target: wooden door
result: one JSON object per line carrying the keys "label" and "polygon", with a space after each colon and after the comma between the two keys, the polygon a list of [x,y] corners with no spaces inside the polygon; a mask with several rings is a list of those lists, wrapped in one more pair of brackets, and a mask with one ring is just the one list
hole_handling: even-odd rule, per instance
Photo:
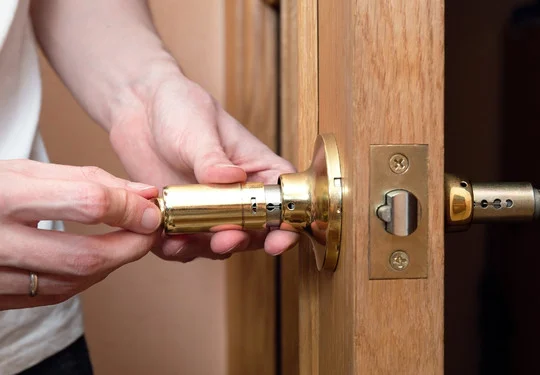
{"label": "wooden door", "polygon": [[[289,330],[282,330],[282,348],[294,349],[293,343],[298,345],[298,364],[290,352],[285,352],[282,373],[321,374],[443,374],[444,231],[443,214],[443,119],[444,13],[443,0],[281,0],[282,98],[282,138],[289,141],[282,149],[289,154],[295,149],[297,164],[301,170],[309,165],[314,139],[320,133],[335,133],[339,146],[344,185],[342,249],[337,270],[333,273],[317,271],[312,253],[303,244],[299,250],[298,293],[299,308],[298,331],[294,328],[296,308],[291,302],[290,294],[295,292],[295,261],[288,258],[282,259],[282,329],[289,320]],[[429,162],[427,178],[429,196],[428,233],[428,273],[426,278],[381,280],[370,279],[369,268],[370,146],[378,144],[427,144]]]}

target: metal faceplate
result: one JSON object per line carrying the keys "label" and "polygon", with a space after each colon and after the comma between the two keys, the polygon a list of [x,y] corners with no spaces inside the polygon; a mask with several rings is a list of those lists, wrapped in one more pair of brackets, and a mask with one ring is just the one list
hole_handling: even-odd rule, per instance
{"label": "metal faceplate", "polygon": [[[428,192],[428,145],[370,145],[370,184],[369,243],[369,279],[389,279],[428,278],[428,213],[429,209]],[[401,202],[397,199],[401,197]]]}

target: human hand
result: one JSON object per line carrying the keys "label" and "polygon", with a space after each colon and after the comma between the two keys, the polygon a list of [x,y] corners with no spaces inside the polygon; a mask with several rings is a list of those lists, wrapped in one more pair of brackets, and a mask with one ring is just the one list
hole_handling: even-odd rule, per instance
{"label": "human hand", "polygon": [[[3,240],[0,244],[0,310],[55,304],[64,301],[103,279],[114,270],[145,255],[157,240],[156,230],[160,222],[159,209],[147,199],[157,196],[157,188],[122,180],[94,167],[73,167],[42,163],[26,160],[0,161],[0,236]],[[85,236],[56,231],[37,229],[38,222],[44,220],[60,220],[91,224],[103,223],[123,229],[103,235]],[[38,294],[34,297],[29,297],[30,271],[38,274]]]}
{"label": "human hand", "polygon": [[[133,89],[135,99],[116,111],[110,133],[111,143],[131,178],[158,186],[194,183],[229,183],[249,181],[276,184],[280,174],[294,172],[293,166],[273,152],[233,118],[202,88],[178,72],[173,72],[152,81],[143,83]],[[179,260],[185,262],[200,257],[215,259],[227,258],[233,252],[264,248],[269,254],[277,255],[292,247],[298,240],[298,234],[280,230],[247,232],[231,230],[212,234],[177,235],[166,238],[156,253],[161,258]],[[141,85],[147,89],[141,90]]]}

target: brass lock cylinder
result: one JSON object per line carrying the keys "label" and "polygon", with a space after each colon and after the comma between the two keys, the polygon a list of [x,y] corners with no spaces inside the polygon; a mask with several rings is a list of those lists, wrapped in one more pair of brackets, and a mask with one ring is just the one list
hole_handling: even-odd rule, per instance
{"label": "brass lock cylinder", "polygon": [[445,197],[446,227],[449,232],[467,230],[472,223],[517,222],[531,221],[540,218],[540,192],[533,187],[531,183],[524,182],[512,183],[474,183],[447,173],[445,177]]}
{"label": "brass lock cylinder", "polygon": [[216,232],[226,230],[255,230],[279,226],[281,222],[281,192],[278,185],[264,185],[260,183],[238,183],[223,185],[188,185],[168,186],[163,189],[162,197],[154,200],[162,212],[163,226],[165,233],[170,234],[205,232]]}
{"label": "brass lock cylinder", "polygon": [[473,219],[475,223],[485,223],[503,221],[529,221],[538,217],[539,197],[538,190],[533,188],[532,184],[523,182],[525,183],[477,183],[473,184],[473,189],[474,205]]}

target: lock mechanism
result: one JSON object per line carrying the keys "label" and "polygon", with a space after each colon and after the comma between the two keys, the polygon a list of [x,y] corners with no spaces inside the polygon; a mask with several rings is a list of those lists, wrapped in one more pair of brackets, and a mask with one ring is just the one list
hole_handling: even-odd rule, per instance
{"label": "lock mechanism", "polygon": [[[427,145],[371,145],[370,180],[370,223],[369,274],[371,279],[424,278],[428,276],[428,248],[427,215],[430,205],[428,201],[427,186],[428,168]],[[468,230],[472,224],[507,222],[526,222],[540,218],[540,191],[527,182],[489,183],[476,183],[451,174],[445,174],[444,193],[445,228],[447,232],[456,232]]]}
{"label": "lock mechanism", "polygon": [[491,183],[475,183],[448,173],[445,177],[445,201],[446,231],[451,232],[464,231],[469,229],[471,224],[480,223],[513,222],[526,222],[540,218],[540,192],[531,183],[525,182]]}
{"label": "lock mechanism", "polygon": [[428,217],[430,207],[428,189],[428,145],[370,145],[370,181],[369,240],[369,279],[424,278],[428,277]]}
{"label": "lock mechanism", "polygon": [[342,195],[342,179],[339,155],[336,140],[332,134],[317,136],[311,165],[305,172],[280,175],[276,184],[266,185],[259,183],[243,183],[219,185],[188,185],[168,186],[163,189],[162,196],[154,200],[162,213],[162,223],[165,234],[170,235],[204,232],[217,232],[225,230],[259,230],[278,229],[302,233],[310,240],[319,270],[335,270],[339,256],[341,237]]}
{"label": "lock mechanism", "polygon": [[[217,185],[181,185],[164,187],[161,197],[154,199],[162,214],[162,225],[165,234],[170,235],[229,230],[261,230],[280,229],[304,234],[310,241],[318,269],[334,271],[338,263],[341,240],[342,200],[342,176],[337,143],[332,133],[317,136],[311,166],[304,172],[280,175],[276,184],[249,183]],[[426,278],[428,274],[428,218],[430,206],[428,190],[428,145],[371,145],[370,150],[369,247],[369,275],[370,279]],[[445,177],[445,227],[448,232],[465,231],[474,223],[517,222],[529,221],[540,218],[540,191],[528,183],[475,183],[448,173]]]}

